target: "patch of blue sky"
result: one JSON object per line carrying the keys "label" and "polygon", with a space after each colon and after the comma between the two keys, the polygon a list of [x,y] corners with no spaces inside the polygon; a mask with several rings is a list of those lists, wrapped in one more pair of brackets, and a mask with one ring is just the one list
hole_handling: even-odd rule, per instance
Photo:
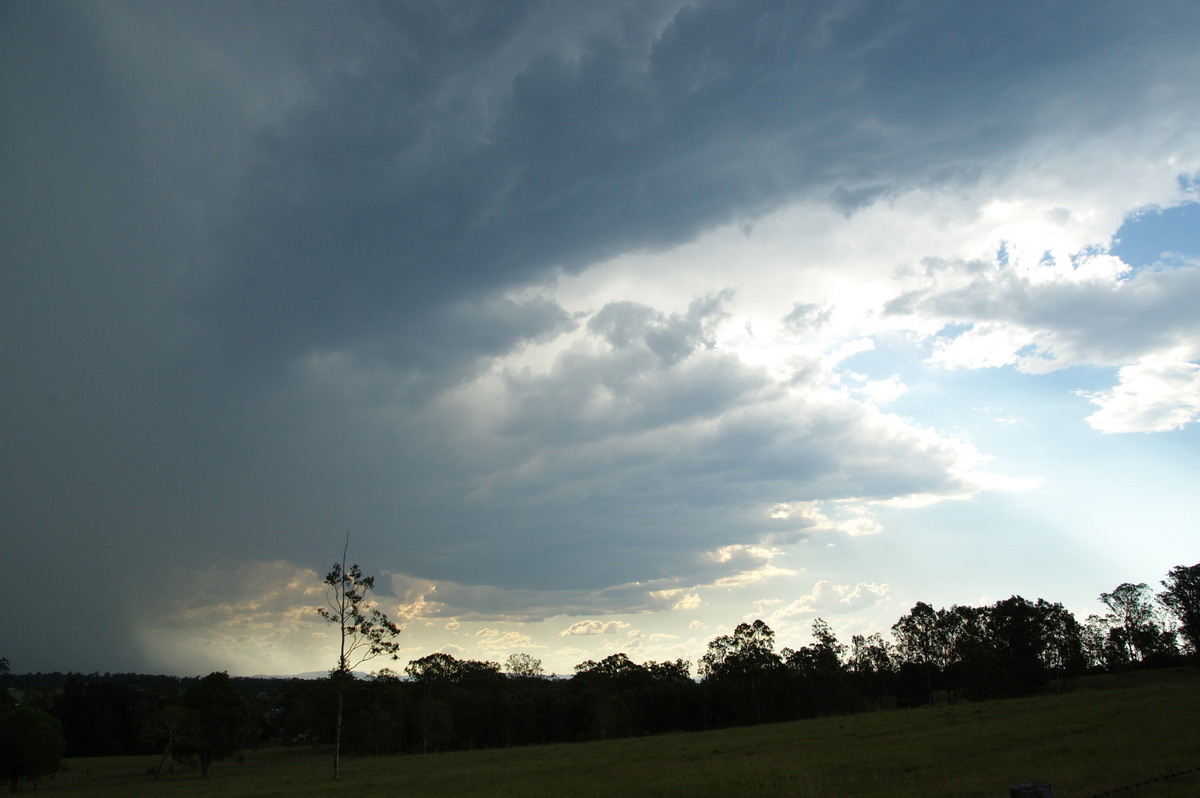
{"label": "patch of blue sky", "polygon": [[1178,176],[1176,181],[1180,191],[1185,196],[1190,196],[1195,197],[1200,196],[1200,172],[1191,175],[1183,174]]}
{"label": "patch of blue sky", "polygon": [[[1062,602],[1083,616],[1101,609],[1090,605],[1096,594],[1115,585],[1087,584],[1077,591],[1063,573],[1065,562],[1084,572],[1110,573],[1095,550],[1079,545],[1076,520],[1059,518],[1045,510],[1045,505],[1056,501],[1044,487],[1020,494],[985,492],[965,501],[948,501],[917,509],[885,508],[876,513],[886,532],[861,542],[874,548],[875,561],[888,564],[885,572],[871,577],[890,584],[902,612],[922,600],[936,607],[994,602],[1014,594]],[[897,566],[904,570],[903,583],[896,577]]]}
{"label": "patch of blue sky", "polygon": [[[948,324],[935,335],[919,340],[908,334],[875,336],[875,348],[849,356],[842,362],[843,370],[865,375],[870,380],[886,379],[895,373],[910,389],[890,406],[905,408],[897,412],[919,416],[922,405],[936,395],[943,395],[953,402],[947,407],[974,408],[997,405],[997,399],[1004,398],[1009,404],[1060,406],[1066,400],[1071,409],[1087,415],[1091,406],[1085,399],[1076,395],[1078,391],[1090,392],[1110,387],[1116,380],[1116,369],[1107,367],[1075,366],[1041,374],[1026,374],[1011,366],[975,369],[948,369],[928,362],[936,337],[953,338],[972,329],[973,324]],[[1037,352],[1023,350],[1019,353],[1028,356]]]}
{"label": "patch of blue sky", "polygon": [[1088,259],[1109,252],[1106,247],[1099,245],[1092,245],[1070,255],[1071,264],[1073,268],[1078,268],[1082,263]]}
{"label": "patch of blue sky", "polygon": [[1129,216],[1118,230],[1113,239],[1110,252],[1136,270],[1160,264],[1170,266],[1181,266],[1186,258],[1200,258],[1200,202],[1189,202],[1170,208],[1154,208]]}
{"label": "patch of blue sky", "polygon": [[878,336],[875,349],[859,353],[843,361],[843,369],[871,380],[884,380],[896,374],[907,390],[884,405],[884,409],[947,434],[962,434],[984,453],[996,458],[997,470],[1008,473],[1000,464],[1036,463],[1054,455],[1061,441],[1070,440],[1066,445],[1077,449],[1083,442],[1103,437],[1084,420],[1097,409],[1086,395],[1112,387],[1118,378],[1114,367],[1076,366],[1042,374],[1027,374],[1013,366],[973,369],[947,369],[928,362],[932,340],[916,341],[907,336]]}
{"label": "patch of blue sky", "polygon": [[[964,501],[948,501],[917,509],[880,508],[876,515],[888,534],[864,540],[887,562],[904,564],[908,592],[892,579],[898,601],[924,600],[939,605],[1006,598],[1009,592],[1064,602],[1082,616],[1102,609],[1091,604],[1095,595],[1123,581],[1156,583],[1171,566],[1195,562],[1194,519],[1200,516],[1200,496],[1191,484],[1200,466],[1200,424],[1169,433],[1101,434],[1084,420],[1096,408],[1076,391],[1111,386],[1111,371],[1081,367],[1047,375],[1026,375],[1007,368],[924,372],[930,382],[900,397],[888,408],[945,433],[960,433],[990,459],[981,465],[984,471],[1038,482],[1027,491],[987,490]],[[1075,584],[1064,567],[1096,575],[1097,583]],[[929,587],[913,592],[924,567]],[[959,562],[963,567],[942,572],[938,563]]]}
{"label": "patch of blue sky", "polygon": [[1113,385],[1114,373],[1108,368],[1076,367],[1046,374],[1026,374],[1011,366],[980,369],[945,369],[926,365],[919,371],[912,372],[906,385],[909,390],[894,401],[889,408],[919,423],[947,431],[963,431],[983,451],[996,455],[1020,457],[1031,449],[1042,448],[1068,428],[1091,431],[1084,419],[1096,409],[1081,392],[1096,391]]}
{"label": "patch of blue sky", "polygon": [[999,244],[995,258],[997,263],[1001,268],[1005,268],[1009,266],[1011,253],[1010,250],[1010,245],[1008,241],[1004,240]]}

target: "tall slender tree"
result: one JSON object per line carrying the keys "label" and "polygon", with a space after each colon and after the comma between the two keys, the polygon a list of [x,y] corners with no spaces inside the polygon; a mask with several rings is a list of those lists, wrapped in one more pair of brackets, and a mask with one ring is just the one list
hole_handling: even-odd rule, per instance
{"label": "tall slender tree", "polygon": [[349,538],[348,534],[341,562],[335,562],[324,580],[327,591],[327,605],[316,610],[325,620],[340,626],[340,651],[337,665],[331,672],[337,692],[334,756],[334,780],[340,779],[340,750],[345,690],[355,668],[367,661],[381,655],[388,655],[395,661],[399,645],[394,639],[401,631],[367,596],[374,588],[374,576],[364,576],[358,564],[346,567]]}

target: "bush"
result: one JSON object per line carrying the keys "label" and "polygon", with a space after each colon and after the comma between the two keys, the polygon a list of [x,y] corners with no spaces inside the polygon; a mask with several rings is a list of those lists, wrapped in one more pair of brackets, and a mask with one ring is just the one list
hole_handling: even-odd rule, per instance
{"label": "bush", "polygon": [[58,719],[43,711],[29,707],[24,707],[4,714],[0,719],[0,776],[10,781],[14,791],[22,779],[29,781],[36,785],[43,776],[55,773],[59,768],[65,748],[65,742],[62,725]]}

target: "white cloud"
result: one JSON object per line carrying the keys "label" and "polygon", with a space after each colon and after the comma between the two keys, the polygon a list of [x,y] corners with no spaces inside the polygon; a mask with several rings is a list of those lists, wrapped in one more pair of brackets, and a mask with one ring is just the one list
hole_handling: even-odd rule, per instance
{"label": "white cloud", "polygon": [[477,648],[485,652],[510,652],[524,648],[533,647],[534,640],[530,635],[514,630],[502,630],[491,628],[482,628],[475,632]]}
{"label": "white cloud", "polygon": [[820,580],[815,583],[811,592],[776,610],[771,615],[771,620],[783,622],[790,621],[799,616],[819,616],[827,614],[843,614],[866,609],[887,599],[891,588],[886,584],[867,583],[847,584],[836,584],[826,580]]}
{"label": "white cloud", "polygon": [[934,343],[934,350],[929,362],[948,368],[993,368],[1013,364],[1020,360],[1019,352],[1029,346],[1036,345],[1031,339],[1039,337],[1022,328],[1007,324],[976,323],[967,330],[956,335],[939,337]]}
{"label": "white cloud", "polygon": [[1122,367],[1119,371],[1119,384],[1111,389],[1082,394],[1101,409],[1086,418],[1091,427],[1106,433],[1137,432],[1158,432],[1179,429],[1200,419],[1200,365],[1169,356]]}
{"label": "white cloud", "polygon": [[857,390],[877,405],[893,401],[906,393],[908,389],[901,380],[899,375],[892,375],[888,378],[877,380],[868,380]]}
{"label": "white cloud", "polygon": [[670,603],[671,610],[695,610],[705,604],[698,593],[682,588],[675,588],[652,593],[656,598],[660,598]]}
{"label": "white cloud", "polygon": [[560,632],[560,636],[586,636],[591,635],[614,634],[619,630],[629,627],[629,623],[617,620],[604,622],[597,620],[587,620],[577,622]]}
{"label": "white cloud", "polygon": [[883,531],[881,523],[873,516],[869,507],[860,503],[849,501],[833,502],[829,511],[834,517],[828,515],[823,502],[803,502],[781,503],[770,508],[770,514],[773,519],[799,522],[801,530],[812,533],[839,532],[852,536],[877,534]]}
{"label": "white cloud", "polygon": [[[438,584],[430,580],[415,578],[402,574],[393,574],[391,580],[391,592],[398,599],[390,609],[390,614],[397,620],[405,620],[444,614],[444,605],[433,598],[438,588]],[[459,623],[456,618],[451,618],[446,626]]]}

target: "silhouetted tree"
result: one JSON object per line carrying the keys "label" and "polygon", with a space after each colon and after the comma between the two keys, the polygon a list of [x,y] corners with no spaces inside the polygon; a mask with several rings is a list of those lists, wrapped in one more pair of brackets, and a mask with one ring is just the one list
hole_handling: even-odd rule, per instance
{"label": "silhouetted tree", "polygon": [[348,570],[345,565],[348,546],[348,535],[341,562],[334,563],[324,581],[327,589],[327,606],[317,608],[317,612],[326,620],[339,626],[340,646],[338,662],[331,674],[337,689],[337,703],[334,742],[334,780],[340,779],[340,757],[341,735],[346,686],[353,678],[353,670],[364,662],[381,655],[389,655],[394,661],[399,645],[393,639],[402,630],[368,599],[368,594],[374,587],[374,576],[364,576],[358,564],[353,564]]}
{"label": "silhouetted tree", "polygon": [[1049,603],[1039,597],[1037,605],[1043,627],[1042,656],[1044,667],[1054,679],[1057,688],[1061,689],[1063,677],[1071,679],[1083,672],[1086,667],[1086,659],[1084,649],[1084,629],[1072,613],[1059,602]]}
{"label": "silhouetted tree", "polygon": [[288,683],[276,698],[276,710],[279,739],[287,746],[306,743],[315,747],[320,743],[332,740],[327,720],[335,715],[336,702],[333,693],[337,690],[330,690],[330,683],[296,679]]}
{"label": "silhouetted tree", "polygon": [[642,717],[638,703],[638,693],[649,688],[653,682],[653,675],[644,667],[634,662],[624,653],[616,653],[597,662],[589,660],[575,666],[571,684],[583,713],[586,736],[595,739],[605,739],[628,736],[645,729],[646,719]]}
{"label": "silhouetted tree", "polygon": [[544,673],[541,660],[533,657],[526,653],[514,653],[509,656],[504,665],[504,672],[510,676],[519,678],[534,677],[542,677]]}
{"label": "silhouetted tree", "polygon": [[503,718],[503,745],[514,745],[546,742],[571,738],[566,730],[570,722],[567,695],[568,691],[561,680],[551,679],[544,674],[541,661],[526,654],[513,654],[505,664],[506,680],[497,711]]}
{"label": "silhouetted tree", "polygon": [[603,681],[628,687],[640,686],[648,683],[651,677],[644,667],[634,662],[624,653],[610,655],[599,662],[589,660],[575,666],[575,678],[582,681]]}
{"label": "silhouetted tree", "polygon": [[946,690],[947,697],[951,699],[963,692],[974,698],[988,698],[1009,692],[1008,674],[1000,652],[1001,644],[995,628],[994,607],[954,606],[937,611],[938,637],[944,647],[941,657],[942,685]]}
{"label": "silhouetted tree", "polygon": [[1165,589],[1159,596],[1160,601],[1173,613],[1180,623],[1179,633],[1190,647],[1192,655],[1200,655],[1200,563],[1190,566],[1176,566],[1169,570],[1167,579],[1161,582]]}
{"label": "silhouetted tree", "polygon": [[356,699],[348,704],[346,726],[343,741],[344,749],[354,752],[373,754],[399,753],[404,747],[407,729],[413,718],[411,685],[404,683],[398,675],[386,668],[369,680],[358,683],[351,695]]}
{"label": "silhouetted tree", "polygon": [[812,623],[813,644],[796,650],[785,649],[781,654],[794,683],[807,700],[806,705],[792,712],[803,716],[820,715],[854,711],[861,703],[861,698],[854,694],[843,659],[847,647],[840,643],[829,624],[821,618],[816,618]]}
{"label": "silhouetted tree", "polygon": [[946,665],[948,642],[945,637],[945,628],[940,613],[924,602],[918,602],[906,615],[902,616],[892,628],[898,654],[903,662],[919,666],[924,672],[927,701],[933,702],[933,671]]}
{"label": "silhouetted tree", "polygon": [[[6,685],[0,684],[0,713],[8,709],[15,707],[17,701],[10,694]],[[8,659],[0,657],[0,677],[10,672],[10,665]]]}
{"label": "silhouetted tree", "polygon": [[1147,627],[1153,624],[1154,611],[1151,602],[1151,593],[1147,584],[1122,583],[1111,592],[1100,594],[1099,599],[1111,612],[1113,628],[1123,652],[1125,660],[1133,669],[1144,650],[1139,648],[1139,641],[1145,646],[1147,639]]}
{"label": "silhouetted tree", "polygon": [[707,653],[702,656],[699,667],[701,675],[706,681],[733,686],[746,686],[749,690],[750,705],[755,723],[761,723],[763,719],[763,692],[783,666],[781,658],[774,650],[774,631],[760,619],[751,623],[740,623],[731,635],[723,635],[709,642]]}
{"label": "silhouetted tree", "polygon": [[[448,708],[453,722],[454,739],[460,747],[469,748],[481,745],[500,745],[508,733],[504,728],[505,718],[498,712],[499,694],[510,687],[510,680],[504,676],[498,663],[472,660],[460,660],[448,654],[439,652],[409,663],[405,670],[416,688],[424,695],[425,717],[436,721],[440,718],[438,704],[443,704]],[[428,727],[436,731],[437,725]]]}
{"label": "silhouetted tree", "polygon": [[642,666],[648,677],[648,684],[638,690],[637,700],[640,715],[644,719],[638,732],[659,733],[668,731],[697,729],[701,727],[700,702],[700,688],[691,676],[691,667],[689,662],[681,658],[671,661],[646,661]]}
{"label": "silhouetted tree", "polygon": [[346,721],[344,737],[344,741],[349,750],[374,755],[394,754],[400,750],[403,716],[393,707],[386,707],[378,703],[372,703],[367,707],[350,714]]}
{"label": "silhouetted tree", "polygon": [[9,780],[13,791],[17,789],[20,780],[25,779],[36,785],[43,776],[55,773],[58,769],[63,756],[65,745],[62,725],[56,717],[44,711],[30,707],[22,707],[0,715],[0,776]]}
{"label": "silhouetted tree", "polygon": [[410,662],[404,671],[414,683],[431,688],[448,685],[469,686],[489,685],[496,686],[502,683],[502,673],[499,663],[471,660],[461,660],[441,651]]}
{"label": "silhouetted tree", "polygon": [[423,753],[427,753],[438,750],[444,745],[451,741],[453,730],[453,715],[450,706],[442,701],[426,695],[416,705],[416,717],[418,733],[421,740]]}
{"label": "silhouetted tree", "polygon": [[[236,754],[254,737],[256,719],[245,698],[225,672],[213,672],[188,687],[182,697],[183,706],[194,713],[193,733],[188,736],[186,747],[197,754],[202,777],[207,777],[213,762]],[[176,739],[176,746],[184,741]]]}
{"label": "silhouetted tree", "polygon": [[197,734],[199,725],[199,716],[196,710],[177,705],[162,707],[150,717],[143,729],[142,738],[162,746],[162,753],[155,770],[155,781],[159,781],[168,761],[172,756],[177,746],[196,746],[198,742]]}
{"label": "silhouetted tree", "polygon": [[1120,661],[1119,655],[1114,660],[1111,651],[1111,645],[1109,639],[1109,633],[1111,626],[1111,617],[1093,613],[1088,616],[1081,625],[1081,641],[1085,665],[1088,669],[1102,669],[1110,667],[1113,661]]}
{"label": "silhouetted tree", "polygon": [[998,685],[998,692],[1002,695],[1022,695],[1039,689],[1043,681],[1042,652],[1044,648],[1044,628],[1041,615],[1035,604],[1020,596],[1014,596],[991,605],[986,614],[986,626],[990,643],[1000,665],[1002,684]]}
{"label": "silhouetted tree", "polygon": [[894,693],[896,666],[893,652],[889,643],[885,641],[880,633],[874,633],[868,636],[852,635],[848,663],[853,682],[856,686],[856,691],[866,700],[880,706]]}
{"label": "silhouetted tree", "polygon": [[68,676],[62,690],[46,706],[62,721],[66,735],[66,753],[67,757],[126,755],[138,752],[141,748],[138,738],[144,719],[152,709],[144,706],[144,698],[136,688],[112,681],[84,680],[80,677]]}

